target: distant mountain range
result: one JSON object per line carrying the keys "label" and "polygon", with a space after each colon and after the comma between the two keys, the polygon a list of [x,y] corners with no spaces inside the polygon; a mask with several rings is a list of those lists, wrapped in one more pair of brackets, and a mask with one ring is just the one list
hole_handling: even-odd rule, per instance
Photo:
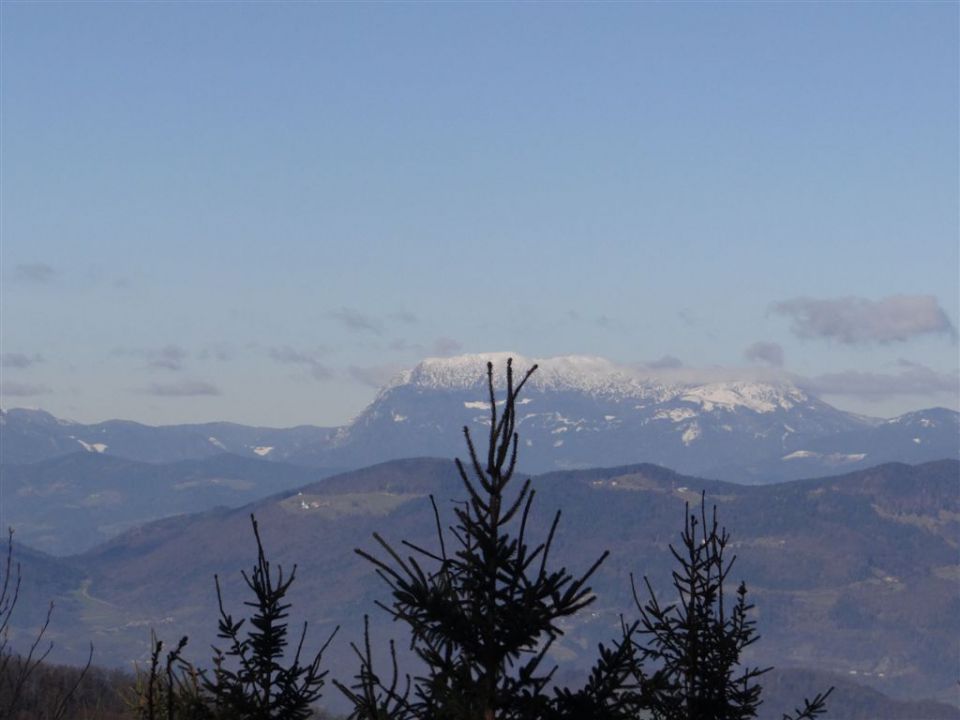
{"label": "distant mountain range", "polygon": [[[758,484],[858,469],[893,461],[915,463],[944,458],[960,458],[960,413],[942,408],[922,410],[888,420],[873,419],[841,411],[788,383],[724,382],[696,385],[666,384],[643,378],[601,358],[574,356],[544,359],[523,396],[518,428],[524,445],[523,466],[531,472],[648,462],[703,476]],[[487,360],[494,361],[500,382],[508,352],[425,360],[384,387],[373,402],[348,425],[337,429],[307,426],[285,429],[254,428],[228,423],[152,427],[117,419],[88,426],[61,420],[41,411],[13,409],[1,414],[0,450],[3,464],[31,463],[83,450],[147,462],[163,462],[211,457],[225,452],[304,466],[354,468],[401,457],[447,457],[462,453],[461,427],[481,431],[489,417],[485,378]],[[518,372],[535,361],[512,354]]]}
{"label": "distant mountain range", "polygon": [[[937,697],[956,704],[956,661],[960,647],[960,562],[960,463],[952,459],[915,466],[892,464],[838,476],[762,486],[747,486],[686,476],[652,465],[556,472],[534,477],[537,499],[527,528],[530,538],[543,538],[556,508],[564,510],[552,561],[577,573],[608,548],[612,553],[592,582],[599,602],[564,624],[565,637],[554,647],[553,657],[569,670],[590,662],[596,642],[616,636],[620,613],[633,614],[628,575],[646,575],[666,599],[672,561],[666,544],[677,541],[686,502],[697,502],[703,489],[732,533],[732,549],[737,555],[735,579],[748,582],[763,637],[746,658],[751,664],[804,667],[841,675],[899,698]],[[436,543],[428,493],[436,496],[445,518],[464,491],[449,460],[420,459],[395,461],[327,478],[237,509],[168,518],[130,530],[81,555],[59,560],[29,553],[24,560],[24,579],[58,577],[61,581],[24,589],[31,606],[55,589],[58,606],[54,637],[61,659],[82,655],[91,638],[100,663],[123,663],[144,655],[151,626],[170,641],[188,632],[192,656],[204,659],[216,631],[212,574],[219,573],[232,612],[245,600],[239,573],[254,562],[249,515],[256,512],[272,562],[299,569],[291,620],[309,619],[314,643],[340,623],[343,629],[325,659],[336,677],[347,678],[357,669],[347,641],[358,639],[364,613],[372,613],[374,637],[381,643],[401,630],[373,606],[388,596],[385,587],[351,548],[373,549],[373,530],[397,544],[402,538],[431,549]],[[903,705],[899,715],[879,714],[872,717],[913,717]]]}
{"label": "distant mountain range", "polygon": [[313,482],[331,473],[318,469],[225,454],[197,460],[184,460],[163,464],[145,463],[93,452],[79,452],[26,465],[0,466],[3,493],[2,522],[15,528],[17,540],[39,550],[57,555],[68,555],[84,551],[132,527],[173,515],[199,512],[218,507],[237,507],[276,493]]}
{"label": "distant mountain range", "polygon": [[[519,404],[520,467],[534,473],[538,499],[529,530],[542,536],[554,509],[564,509],[554,559],[576,571],[610,548],[612,554],[594,580],[599,603],[567,623],[554,657],[575,672],[590,660],[592,646],[615,635],[620,613],[631,613],[629,573],[648,574],[657,591],[665,594],[672,564],[667,548],[682,524],[683,502],[696,502],[704,489],[733,534],[738,576],[746,580],[758,607],[762,638],[748,662],[817,670],[813,675],[790,669],[775,677],[785,697],[823,688],[823,671],[910,701],[900,704],[846,682],[836,706],[852,708],[843,718],[958,717],[949,707],[913,702],[931,695],[955,705],[960,631],[960,414],[938,407],[883,421],[845,413],[790,384],[733,382],[673,386],[644,379],[601,358],[566,357],[542,360]],[[252,564],[249,513],[258,514],[273,561],[299,567],[294,616],[309,619],[318,636],[339,622],[345,634],[327,656],[336,676],[346,679],[355,669],[346,640],[355,640],[363,613],[373,613],[376,638],[398,632],[372,605],[385,589],[350,549],[369,546],[372,531],[430,547],[434,528],[426,496],[433,493],[445,508],[464,495],[449,458],[464,455],[463,425],[481,440],[491,420],[484,365],[494,361],[500,387],[507,353],[427,360],[396,378],[347,427],[274,429],[219,423],[154,427],[118,420],[89,425],[62,420],[40,410],[13,409],[0,413],[0,518],[16,527],[25,582],[14,640],[30,637],[52,597],[58,605],[51,633],[59,660],[82,660],[92,638],[99,663],[123,664],[144,654],[151,626],[169,640],[189,632],[193,657],[202,658],[216,632],[212,575],[219,572],[229,597],[241,601],[239,572]],[[534,362],[514,355],[518,373]]]}
{"label": "distant mountain range", "polygon": [[80,452],[105,454],[142,462],[158,463],[207,458],[227,453],[243,456],[283,460],[287,457],[329,443],[336,429],[308,426],[281,429],[252,427],[226,422],[161,426],[150,426],[126,420],[112,420],[88,425],[58,418],[44,411],[17,408],[0,412],[0,462],[5,465],[26,464]]}

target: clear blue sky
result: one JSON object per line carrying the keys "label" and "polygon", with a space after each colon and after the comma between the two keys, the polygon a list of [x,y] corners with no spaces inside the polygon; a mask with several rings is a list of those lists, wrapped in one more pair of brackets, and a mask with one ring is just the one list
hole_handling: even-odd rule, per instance
{"label": "clear blue sky", "polygon": [[882,416],[931,405],[958,406],[958,3],[419,3],[25,3],[2,2],[2,269],[3,407],[36,406],[82,421],[124,417],[154,423],[223,419],[274,425],[343,423],[371,400],[378,380],[431,354],[510,349],[533,356],[592,353],[631,365],[673,356],[692,374],[777,372],[819,389],[837,406]]}

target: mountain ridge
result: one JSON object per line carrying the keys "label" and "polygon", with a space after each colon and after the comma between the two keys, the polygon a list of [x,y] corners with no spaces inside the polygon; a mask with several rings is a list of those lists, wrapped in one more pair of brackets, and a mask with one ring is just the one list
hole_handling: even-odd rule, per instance
{"label": "mountain ridge", "polygon": [[394,377],[348,425],[337,427],[262,428],[222,422],[154,427],[117,419],[91,425],[63,421],[43,411],[18,410],[0,411],[0,462],[22,464],[81,449],[153,462],[209,457],[225,452],[306,466],[351,468],[402,457],[454,455],[464,426],[481,433],[491,414],[485,382],[487,361],[494,363],[495,385],[504,384],[506,358],[513,357],[516,382],[527,367],[538,364],[520,402],[518,424],[524,433],[526,467],[532,472],[646,462],[664,465],[686,472],[760,484],[901,460],[915,463],[945,457],[960,457],[960,413],[940,408],[912,411],[891,419],[869,418],[839,410],[786,380],[728,380],[704,383],[663,382],[651,369],[619,365],[601,357],[573,355],[539,359],[503,352],[426,359]]}
{"label": "mountain ridge", "polygon": [[[600,599],[591,612],[570,620],[556,651],[578,657],[598,640],[609,640],[622,612],[630,612],[629,572],[648,575],[658,592],[666,592],[672,561],[665,544],[676,541],[686,504],[698,502],[701,489],[718,505],[721,519],[733,534],[731,548],[738,556],[736,578],[745,580],[759,609],[760,631],[764,638],[751,662],[814,667],[851,676],[896,697],[952,696],[949,662],[960,631],[955,579],[960,576],[956,554],[960,536],[959,462],[945,460],[918,465],[890,464],[851,473],[764,486],[752,486],[699,478],[649,464],[549,473],[532,477],[538,500],[528,526],[532,538],[547,532],[555,509],[564,510],[555,548],[557,562],[572,568],[586,567],[607,548],[613,552],[592,583]],[[66,593],[67,623],[93,639],[99,651],[120,661],[137,656],[146,646],[148,625],[190,633],[192,646],[202,649],[215,632],[212,575],[219,572],[227,598],[243,596],[238,570],[250,564],[249,514],[255,512],[273,562],[300,567],[293,605],[322,630],[340,622],[353,629],[384,591],[368,567],[349,550],[370,545],[373,530],[394,543],[404,539],[427,548],[436,543],[429,494],[437,499],[443,516],[464,492],[451,460],[426,458],[392,461],[326,478],[236,508],[168,518],[127,531],[81,555],[63,559],[86,575],[83,593]],[[373,630],[384,637],[395,633],[387,619],[378,616]],[[343,676],[350,666],[349,652],[329,660]]]}

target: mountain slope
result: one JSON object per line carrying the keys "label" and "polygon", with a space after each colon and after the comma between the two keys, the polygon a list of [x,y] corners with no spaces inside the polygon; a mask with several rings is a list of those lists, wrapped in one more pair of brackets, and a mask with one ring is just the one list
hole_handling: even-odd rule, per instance
{"label": "mountain slope", "polygon": [[[540,366],[525,389],[517,422],[524,441],[523,464],[531,471],[649,462],[686,472],[742,482],[768,482],[865,467],[892,460],[918,462],[960,455],[956,431],[958,414],[943,410],[921,411],[912,423],[898,419],[882,424],[836,409],[788,383],[723,382],[700,385],[668,385],[640,376],[600,358],[574,356],[537,360]],[[485,381],[487,360],[495,364],[498,384],[504,384],[503,371],[508,352],[426,360],[397,378],[348,426],[337,431],[330,444],[291,455],[291,461],[351,467],[406,456],[450,456],[460,451],[460,427],[481,431],[490,418]],[[531,367],[535,360],[514,356],[517,369]],[[915,443],[919,422],[925,422],[925,437]]]}
{"label": "mountain slope", "polygon": [[[813,667],[854,677],[896,697],[951,696],[960,631],[958,548],[960,544],[960,462],[946,461],[915,466],[893,464],[840,476],[759,487],[698,479],[650,465],[551,473],[534,478],[538,498],[529,526],[530,537],[544,537],[554,510],[564,509],[553,560],[575,571],[584,569],[607,548],[612,553],[593,581],[600,602],[563,625],[566,635],[555,647],[556,657],[575,664],[588,662],[594,643],[615,636],[620,613],[632,613],[629,573],[648,576],[658,592],[666,595],[672,563],[666,544],[677,540],[685,502],[697,502],[701,488],[720,506],[720,517],[733,534],[737,579],[746,579],[757,607],[762,639],[749,657],[751,663]],[[345,638],[356,639],[363,613],[373,613],[375,636],[382,638],[398,632],[372,604],[387,594],[370,567],[350,551],[355,547],[371,548],[374,530],[396,544],[402,538],[429,548],[436,545],[427,493],[435,495],[445,516],[464,492],[449,460],[398,460],[320,481],[240,509],[171,518],[132,530],[73,560],[89,574],[88,603],[109,603],[110,612],[86,610],[76,622],[105,655],[118,663],[143,651],[149,625],[171,626],[170,633],[189,632],[199,653],[213,640],[215,611],[212,576],[219,573],[228,598],[238,607],[244,593],[238,571],[253,562],[248,513],[256,512],[272,560],[288,568],[298,564],[298,582],[292,597],[297,617],[308,619],[319,637],[335,624],[343,624]],[[330,655],[331,666],[344,678],[354,669],[344,640]]]}
{"label": "mountain slope", "polygon": [[0,461],[4,464],[26,464],[82,451],[116,456],[143,462],[166,462],[213,457],[224,453],[281,460],[305,447],[324,446],[333,431],[328,428],[305,426],[281,429],[252,427],[223,422],[162,426],[150,426],[126,420],[111,420],[89,425],[59,419],[43,411],[14,408],[0,413]]}
{"label": "mountain slope", "polygon": [[94,452],[79,452],[28,465],[0,466],[0,478],[3,484],[3,521],[16,529],[18,540],[46,552],[65,554],[81,552],[133,526],[170,515],[198,512],[218,506],[236,507],[277,492],[313,481],[329,473],[280,463],[223,454],[201,460],[189,460],[161,465],[137,462]]}

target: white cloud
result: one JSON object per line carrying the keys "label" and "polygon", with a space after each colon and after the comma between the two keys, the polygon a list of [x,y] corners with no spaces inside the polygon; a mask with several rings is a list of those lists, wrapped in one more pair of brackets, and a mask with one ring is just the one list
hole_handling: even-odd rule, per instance
{"label": "white cloud", "polygon": [[956,338],[956,331],[936,297],[929,295],[894,295],[877,300],[858,297],[846,297],[830,299],[797,298],[777,303],[772,306],[772,312],[792,318],[792,331],[801,338],[828,338],[846,344],[888,343],[903,342],[924,334],[946,334]]}
{"label": "white cloud", "polygon": [[960,376],[956,373],[943,373],[919,364],[901,361],[900,365],[903,369],[896,373],[881,373],[852,370],[823,374],[809,378],[798,378],[797,384],[815,394],[853,397],[870,401],[882,401],[897,396],[918,396],[931,397],[941,395],[951,395],[955,398],[960,392]]}

